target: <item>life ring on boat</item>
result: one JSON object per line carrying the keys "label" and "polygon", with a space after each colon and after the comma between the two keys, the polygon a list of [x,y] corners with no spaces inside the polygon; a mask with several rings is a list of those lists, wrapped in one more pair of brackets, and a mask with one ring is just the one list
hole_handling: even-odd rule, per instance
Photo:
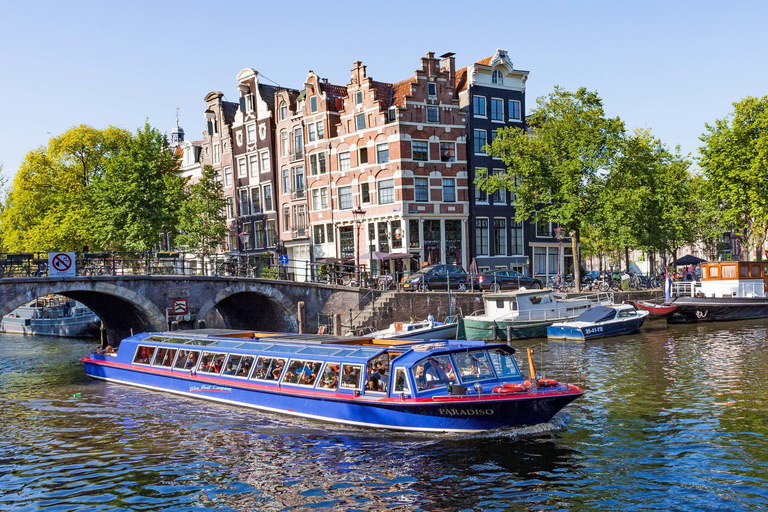
{"label": "life ring on boat", "polygon": [[525,392],[530,389],[524,384],[505,384],[494,388],[494,392],[499,393],[514,393]]}
{"label": "life ring on boat", "polygon": [[394,329],[397,333],[398,332],[402,331],[404,326],[402,322],[395,322],[394,325]]}
{"label": "life ring on boat", "polygon": [[538,383],[540,387],[549,387],[556,386],[560,383],[557,380],[553,379],[540,379],[539,378]]}

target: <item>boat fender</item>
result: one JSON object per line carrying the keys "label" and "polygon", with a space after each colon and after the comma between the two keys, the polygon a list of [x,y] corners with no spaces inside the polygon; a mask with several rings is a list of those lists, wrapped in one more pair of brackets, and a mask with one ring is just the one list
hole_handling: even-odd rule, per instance
{"label": "boat fender", "polygon": [[557,380],[553,379],[540,379],[539,378],[538,383],[540,387],[549,387],[556,386],[560,383]]}

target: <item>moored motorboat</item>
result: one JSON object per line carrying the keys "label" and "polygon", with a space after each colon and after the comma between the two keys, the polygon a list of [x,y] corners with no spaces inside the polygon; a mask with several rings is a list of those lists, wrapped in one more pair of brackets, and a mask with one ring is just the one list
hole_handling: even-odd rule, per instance
{"label": "moored motorboat", "polygon": [[449,339],[455,339],[457,334],[458,320],[456,316],[446,318],[445,322],[436,321],[430,317],[429,319],[421,321],[403,322],[394,322],[388,328],[368,333],[365,335],[372,338],[381,339],[416,340]]}
{"label": "moored motorboat", "polygon": [[536,378],[532,367],[528,378],[522,374],[508,345],[471,341],[401,342],[368,338],[353,339],[318,335],[283,335],[272,333],[204,331],[177,331],[165,333],[143,333],[124,339],[116,353],[94,353],[82,359],[87,374],[94,378],[192,397],[307,418],[360,426],[400,430],[447,432],[471,432],[544,423],[584,392],[574,385]]}
{"label": "moored motorboat", "polygon": [[463,319],[467,339],[493,340],[498,338],[505,339],[516,339],[547,336],[547,327],[555,322],[573,319],[586,310],[599,305],[609,305],[613,303],[613,295],[609,293],[601,293],[585,295],[569,299],[563,296],[555,295],[551,289],[523,290],[483,294],[484,310],[475,312]]}
{"label": "moored motorboat", "polygon": [[21,306],[9,314],[3,316],[0,322],[0,332],[30,335],[70,337],[98,337],[100,333],[101,321],[99,317],[83,304],[60,296],[50,296],[36,299]]}
{"label": "moored motorboat", "polygon": [[633,333],[641,327],[649,313],[643,310],[636,310],[632,305],[623,304],[609,307],[603,306],[597,306],[586,311],[572,320],[567,322],[555,323],[547,328],[547,336],[551,339],[586,340],[595,338],[615,336]]}

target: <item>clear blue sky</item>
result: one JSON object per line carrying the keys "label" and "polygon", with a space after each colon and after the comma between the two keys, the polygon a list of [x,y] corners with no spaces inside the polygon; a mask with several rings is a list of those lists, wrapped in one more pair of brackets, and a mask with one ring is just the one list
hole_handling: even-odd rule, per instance
{"label": "clear blue sky", "polygon": [[646,127],[670,146],[680,145],[684,153],[696,153],[704,124],[726,116],[734,102],[748,95],[764,96],[768,88],[768,2],[655,1],[633,2],[430,1],[344,2],[329,1],[261,2],[243,1],[27,2],[0,0],[0,163],[6,176],[13,176],[25,154],[70,127],[84,123],[101,129],[111,124],[134,131],[146,121],[167,133],[173,126],[177,107],[188,139],[199,140],[204,128],[204,95],[219,89],[232,101],[236,100],[236,74],[248,66],[282,85],[299,88],[310,69],[334,83],[346,84],[353,61],[362,60],[373,78],[391,83],[411,76],[425,52],[456,52],[459,67],[493,54],[498,47],[508,50],[516,68],[528,70],[528,111],[535,105],[535,97],[551,92],[556,84],[572,90],[582,85],[599,92],[609,115],[623,118],[628,128]]}

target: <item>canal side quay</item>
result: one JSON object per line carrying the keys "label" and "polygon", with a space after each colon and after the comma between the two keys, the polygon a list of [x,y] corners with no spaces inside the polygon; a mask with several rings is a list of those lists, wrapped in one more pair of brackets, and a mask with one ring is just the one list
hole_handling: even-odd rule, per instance
{"label": "canal side quay", "polygon": [[[369,326],[378,330],[386,328],[394,322],[403,322],[426,319],[430,314],[437,320],[441,321],[452,315],[466,316],[483,309],[482,292],[412,292],[391,291],[382,293],[360,310],[354,309],[339,312],[341,324],[345,330],[351,325],[355,331]],[[648,300],[663,296],[663,290],[644,290],[642,291],[625,291],[613,292],[614,302],[618,304],[636,300]],[[593,294],[594,292],[565,294],[569,298]],[[318,320],[318,327],[323,324],[322,320]]]}

